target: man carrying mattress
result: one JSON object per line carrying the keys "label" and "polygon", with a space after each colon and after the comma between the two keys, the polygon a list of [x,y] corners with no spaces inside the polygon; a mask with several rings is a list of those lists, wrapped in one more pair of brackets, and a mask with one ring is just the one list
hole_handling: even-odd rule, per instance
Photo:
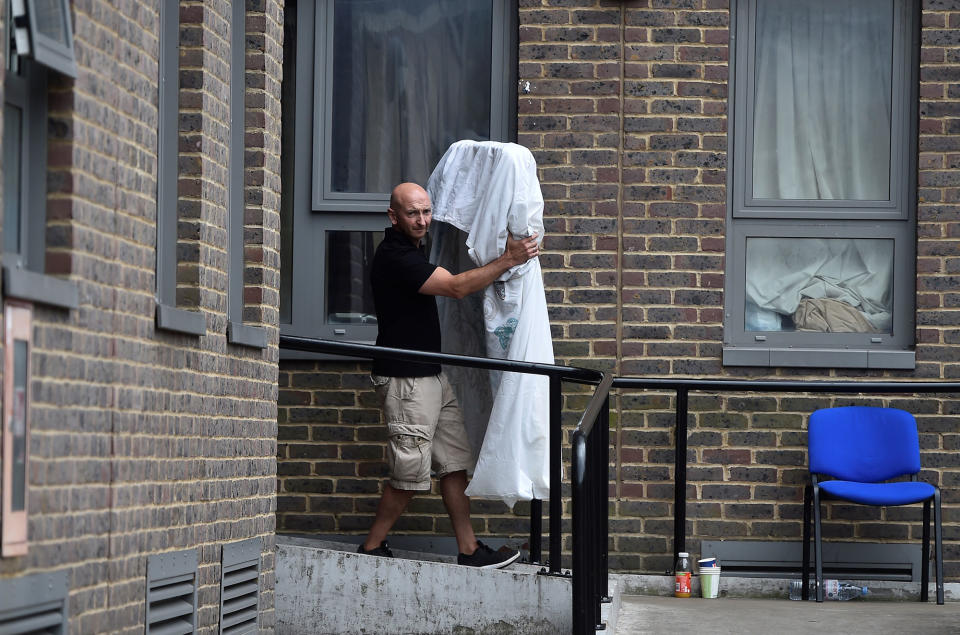
{"label": "man carrying mattress", "polygon": [[[456,535],[459,564],[487,568],[503,568],[518,559],[519,551],[494,551],[475,538],[470,519],[469,499],[465,493],[468,471],[474,463],[458,402],[439,364],[406,362],[381,359],[375,360],[371,375],[382,403],[388,430],[388,457],[389,481],[385,484],[372,527],[357,553],[392,557],[385,537],[417,491],[429,491],[431,466],[438,476],[442,497]],[[433,352],[441,352],[440,324],[434,295],[460,299],[490,285],[507,270],[539,255],[536,234],[518,241],[508,235],[504,254],[487,264],[455,275],[427,261],[422,242],[432,221],[432,205],[426,191],[415,183],[402,183],[392,191],[388,213],[391,224],[375,254],[371,275],[379,331],[377,345]]]}

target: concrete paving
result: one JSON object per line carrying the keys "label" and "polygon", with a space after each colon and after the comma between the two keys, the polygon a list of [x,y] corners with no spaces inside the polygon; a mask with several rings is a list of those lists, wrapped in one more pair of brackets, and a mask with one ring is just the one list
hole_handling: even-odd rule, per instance
{"label": "concrete paving", "polygon": [[[536,575],[541,567],[516,563],[504,571],[480,571],[453,565],[455,544],[433,544],[434,553],[426,553],[420,543],[395,540],[394,560],[357,555],[355,543],[319,540],[315,537],[277,536],[277,633],[378,633],[496,633],[551,634],[571,631],[570,579]],[[719,599],[673,598],[673,576],[612,574],[607,587],[613,601],[601,606],[601,619],[609,625],[602,635],[664,634],[668,633],[789,635],[813,633],[886,635],[960,634],[960,583],[945,584],[946,606],[918,603],[919,584],[906,582],[854,581],[870,587],[869,597],[846,602],[803,602],[786,600],[790,579],[722,577]],[[699,581],[694,575],[693,592],[699,596]]]}
{"label": "concrete paving", "polygon": [[960,603],[950,601],[941,607],[933,603],[860,601],[814,603],[776,599],[722,598],[716,599],[660,597],[656,596],[621,595],[614,635],[659,635],[669,633],[750,635],[755,634],[796,635],[813,633],[844,634],[867,633],[871,635],[900,634],[922,635],[960,634]]}

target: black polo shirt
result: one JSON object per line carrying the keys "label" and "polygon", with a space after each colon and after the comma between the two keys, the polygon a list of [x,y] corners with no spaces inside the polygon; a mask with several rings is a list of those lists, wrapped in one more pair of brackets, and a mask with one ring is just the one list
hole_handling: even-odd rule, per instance
{"label": "black polo shirt", "polygon": [[[377,345],[440,353],[441,347],[440,326],[435,296],[418,293],[420,288],[438,267],[428,262],[423,246],[417,247],[403,234],[390,227],[385,230],[385,237],[375,252],[371,272],[371,279],[378,324]],[[383,359],[374,361],[372,372],[377,375],[399,377],[415,377],[437,375],[441,369],[439,364],[426,364]]]}

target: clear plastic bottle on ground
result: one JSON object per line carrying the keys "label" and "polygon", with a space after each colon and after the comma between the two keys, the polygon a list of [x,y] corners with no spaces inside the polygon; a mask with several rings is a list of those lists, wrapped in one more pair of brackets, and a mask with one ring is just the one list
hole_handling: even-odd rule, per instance
{"label": "clear plastic bottle on ground", "polygon": [[691,597],[692,578],[692,563],[688,552],[679,552],[675,568],[675,597],[687,598]]}
{"label": "clear plastic bottle on ground", "polygon": [[825,584],[825,599],[845,601],[866,595],[870,592],[867,587],[861,587],[847,583],[840,583],[833,589]]}
{"label": "clear plastic bottle on ground", "polygon": [[[869,594],[868,588],[840,582],[832,579],[824,579],[824,596],[826,600],[838,600],[843,601],[852,599]],[[801,580],[791,580],[789,587],[789,598],[792,600],[802,600],[802,584]],[[808,586],[809,600],[816,600],[816,580],[811,580]]]}

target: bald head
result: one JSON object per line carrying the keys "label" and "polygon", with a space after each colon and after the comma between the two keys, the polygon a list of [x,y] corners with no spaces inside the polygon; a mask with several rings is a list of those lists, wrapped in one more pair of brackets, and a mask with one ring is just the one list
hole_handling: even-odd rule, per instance
{"label": "bald head", "polygon": [[410,182],[406,182],[398,185],[392,190],[390,200],[390,209],[397,210],[405,209],[411,201],[415,201],[426,200],[429,208],[429,197],[426,192],[420,185]]}
{"label": "bald head", "polygon": [[414,244],[418,244],[426,234],[432,218],[432,211],[430,199],[426,191],[416,183],[407,182],[396,185],[391,194],[388,215],[395,230],[399,231],[409,238]]}

